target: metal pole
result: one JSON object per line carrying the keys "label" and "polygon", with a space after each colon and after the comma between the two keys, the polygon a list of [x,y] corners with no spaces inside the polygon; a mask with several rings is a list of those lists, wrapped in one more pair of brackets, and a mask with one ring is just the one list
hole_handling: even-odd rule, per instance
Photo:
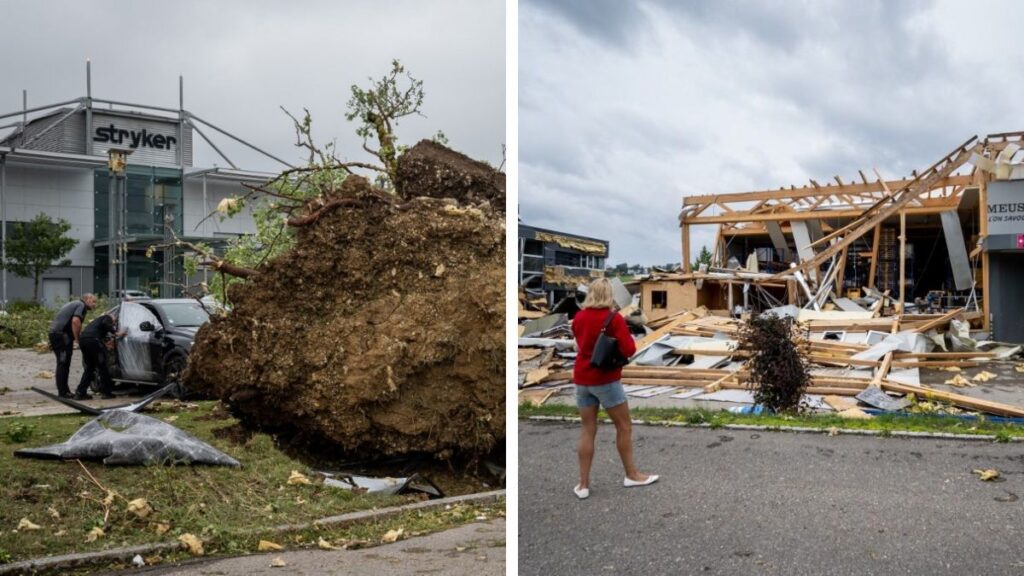
{"label": "metal pole", "polygon": [[116,181],[116,176],[113,170],[109,170],[108,195],[108,235],[107,239],[108,263],[108,298],[112,299],[116,299],[116,282],[115,277],[116,271],[115,267],[116,263],[116,245],[115,241],[117,221],[116,215],[118,214],[117,201],[117,197],[115,193]]}
{"label": "metal pole", "polygon": [[93,143],[92,138],[93,126],[92,109],[91,86],[91,61],[87,58],[86,65],[86,82],[87,94],[85,103],[86,107],[85,119],[86,119],[84,148],[87,155],[93,155]]}
{"label": "metal pole", "polygon": [[[179,107],[177,133],[178,134],[177,147],[177,158],[179,167],[183,170],[184,164],[184,148],[183,144],[184,138],[184,126],[185,116],[183,104],[183,76],[179,75]],[[184,194],[184,186],[182,189]]]}
{"label": "metal pole", "polygon": [[6,239],[6,226],[7,222],[6,209],[6,168],[7,154],[0,155],[0,276],[2,276],[2,292],[0,292],[0,307],[6,311],[7,299]]}
{"label": "metal pole", "polygon": [[27,125],[27,115],[28,111],[27,100],[27,90],[23,89],[23,104],[21,138],[22,145],[24,145],[25,137],[25,129]]}

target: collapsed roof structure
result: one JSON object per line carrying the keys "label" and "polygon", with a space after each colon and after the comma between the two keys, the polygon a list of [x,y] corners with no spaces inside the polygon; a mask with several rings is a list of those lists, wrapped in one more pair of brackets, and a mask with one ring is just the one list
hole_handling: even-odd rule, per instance
{"label": "collapsed roof structure", "polygon": [[[843,310],[850,309],[847,297],[888,290],[896,313],[906,316],[962,309],[966,318],[1001,340],[1024,341],[1024,325],[997,320],[1017,308],[1009,293],[1019,277],[1024,234],[1024,165],[1012,163],[1024,133],[1013,132],[968,139],[926,169],[907,178],[886,181],[875,170],[873,179],[859,171],[860,182],[846,182],[836,175],[835,183],[821,184],[813,180],[808,185],[770,190],[684,197],[680,221],[683,273],[659,276],[644,284],[644,312],[653,321],[700,305],[733,311],[741,301],[746,309],[758,310],[785,303],[820,310],[830,298]],[[708,269],[689,273],[692,226],[719,225]],[[668,282],[680,287],[675,298],[656,282]],[[705,283],[698,298],[696,287],[705,280],[720,286],[709,290]],[[685,295],[680,288],[691,281],[694,286]]]}
{"label": "collapsed roof structure", "polygon": [[[990,380],[1017,381],[1024,366],[1013,361],[1024,343],[1024,323],[1018,321],[1024,265],[1024,164],[1014,164],[1024,133],[1008,133],[968,139],[925,170],[899,180],[885,180],[875,170],[871,180],[861,171],[859,182],[845,182],[837,175],[834,183],[726,194],[684,197],[680,217],[682,270],[658,271],[631,285],[639,293],[640,311],[621,310],[645,332],[621,377],[628,395],[645,399],[661,395],[684,401],[722,400],[751,402],[748,359],[757,351],[741,349],[737,338],[743,319],[766,311],[795,318],[809,335],[798,343],[811,367],[809,395],[817,395],[816,405],[838,411],[857,406],[849,397],[883,411],[898,410],[923,398],[963,410],[1014,418],[1024,418],[1024,406],[991,401],[967,390]],[[571,343],[556,326],[530,338],[520,337],[520,374],[523,400],[541,404],[571,382]],[[718,225],[710,260],[690,266],[691,227]],[[533,325],[547,327],[552,316],[532,319]]]}

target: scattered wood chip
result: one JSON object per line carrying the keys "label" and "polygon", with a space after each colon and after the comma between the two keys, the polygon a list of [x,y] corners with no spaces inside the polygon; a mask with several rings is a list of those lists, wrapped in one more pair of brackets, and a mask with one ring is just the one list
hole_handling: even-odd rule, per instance
{"label": "scattered wood chip", "polygon": [[170,524],[165,522],[156,522],[151,524],[151,526],[157,535],[162,535],[170,530]]}
{"label": "scattered wood chip", "polygon": [[953,378],[945,381],[945,384],[960,388],[965,387],[970,387],[975,385],[973,383],[962,376],[958,374]]}
{"label": "scattered wood chip", "polygon": [[318,548],[325,550],[340,550],[342,549],[333,545],[322,537],[319,537],[317,543]]}
{"label": "scattered wood chip", "polygon": [[267,551],[278,551],[283,550],[283,546],[268,540],[260,540],[258,544],[258,551],[264,552]]}
{"label": "scattered wood chip", "polygon": [[17,530],[40,530],[42,527],[30,521],[27,517],[23,517],[19,522],[17,526]]}
{"label": "scattered wood chip", "polygon": [[434,274],[435,277],[440,277],[444,274],[446,269],[444,264],[442,263],[436,267]]}
{"label": "scattered wood chip", "polygon": [[153,565],[161,563],[163,559],[160,555],[149,556],[144,558],[145,563],[148,565]]}
{"label": "scattered wood chip", "polygon": [[43,379],[51,379],[55,377],[54,372],[47,370],[43,370],[37,373],[36,378]]}
{"label": "scattered wood chip", "polygon": [[297,485],[301,484],[305,485],[312,484],[309,478],[303,474],[296,470],[293,470],[287,481],[287,484],[292,485]]}
{"label": "scattered wood chip", "polygon": [[833,436],[837,436],[839,434],[839,430],[838,427],[832,427],[828,429],[828,436],[833,437]]}
{"label": "scattered wood chip", "polygon": [[395,542],[402,536],[404,532],[403,528],[389,530],[382,538],[382,541],[386,543],[391,543]]}
{"label": "scattered wood chip", "polygon": [[960,372],[963,370],[958,366],[949,366],[944,368],[943,369],[943,370],[951,372]]}
{"label": "scattered wood chip", "polygon": [[979,480],[984,481],[992,481],[1000,477],[1000,473],[995,469],[988,469],[984,470],[978,469],[974,469],[972,472],[979,475]]}
{"label": "scattered wood chip", "polygon": [[61,517],[60,513],[53,506],[49,506],[47,510],[50,515],[54,520],[58,521],[62,518]]}
{"label": "scattered wood chip", "polygon": [[282,558],[278,556],[271,560],[270,567],[276,567],[274,568],[284,567],[288,565]]}
{"label": "scattered wood chip", "polygon": [[133,514],[138,518],[143,519],[149,516],[153,511],[153,509],[145,498],[138,498],[128,502],[127,511]]}
{"label": "scattered wood chip", "polygon": [[85,541],[88,543],[93,542],[105,536],[105,531],[101,528],[103,527],[95,526],[87,533]]}
{"label": "scattered wood chip", "polygon": [[998,376],[995,374],[987,371],[983,371],[972,377],[972,380],[983,382],[987,382],[988,381],[996,378]]}
{"label": "scattered wood chip", "polygon": [[200,556],[204,554],[203,544],[201,540],[191,533],[187,533],[179,536],[178,541],[182,543],[189,551],[192,555]]}
{"label": "scattered wood chip", "polygon": [[60,537],[65,535],[66,534],[66,530],[62,529],[52,534],[55,537]]}
{"label": "scattered wood chip", "polygon": [[873,418],[873,416],[857,407],[853,407],[839,412],[838,411],[837,415],[842,418],[853,419],[869,419]]}

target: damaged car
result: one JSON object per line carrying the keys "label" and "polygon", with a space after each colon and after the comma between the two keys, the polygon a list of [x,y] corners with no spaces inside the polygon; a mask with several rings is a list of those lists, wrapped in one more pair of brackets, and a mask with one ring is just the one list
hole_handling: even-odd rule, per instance
{"label": "damaged car", "polygon": [[[147,387],[175,384],[171,391],[172,396],[183,398],[188,393],[180,381],[180,376],[187,365],[189,355],[197,330],[207,322],[213,310],[203,303],[194,299],[182,298],[178,299],[157,299],[124,301],[117,308],[120,328],[126,330],[125,336],[115,342],[116,354],[108,355],[108,368],[117,387],[128,385]],[[97,391],[98,379],[94,379],[93,388]]]}

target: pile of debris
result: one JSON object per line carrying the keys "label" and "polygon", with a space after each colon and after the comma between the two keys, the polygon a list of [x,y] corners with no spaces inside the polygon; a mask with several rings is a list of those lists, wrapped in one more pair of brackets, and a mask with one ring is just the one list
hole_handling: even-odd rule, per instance
{"label": "pile of debris", "polygon": [[504,176],[493,168],[431,143],[420,143],[401,157],[396,196],[388,194],[353,175],[322,201],[324,207],[298,228],[295,248],[260,267],[246,282],[230,286],[231,314],[213,320],[198,332],[185,378],[189,388],[208,393],[226,402],[244,425],[272,432],[298,446],[316,446],[320,455],[368,458],[426,452],[440,459],[483,456],[502,446],[505,433],[504,382]]}
{"label": "pile of debris", "polygon": [[[993,340],[1018,340],[1020,323],[992,317],[1015,301],[1012,287],[995,285],[995,274],[1012,266],[1007,259],[990,259],[988,251],[1003,250],[1011,239],[1002,217],[988,218],[993,199],[1014,197],[1024,185],[1024,163],[1011,163],[1015,154],[1024,148],[1024,132],[969,139],[931,166],[904,179],[871,181],[860,171],[860,181],[831,183],[738,193],[685,197],[679,219],[682,236],[682,267],[677,270],[656,270],[629,285],[635,299],[618,305],[640,306],[626,317],[639,336],[637,354],[623,372],[623,380],[632,396],[650,398],[672,392],[671,398],[751,402],[745,352],[735,339],[744,320],[763,313],[795,318],[811,336],[799,344],[812,368],[807,405],[844,412],[852,407],[848,395],[880,410],[903,409],[907,399],[1009,417],[1024,417],[1024,407],[977,397],[969,389],[986,382],[1013,383],[1024,369],[1012,363],[1022,347]],[[552,349],[548,354],[521,350],[520,383],[531,401],[547,400],[541,389],[569,385],[573,352],[568,323],[574,311],[555,308],[550,313],[566,312],[566,317],[527,315],[520,329],[520,347]],[[690,267],[690,226],[718,225],[712,250],[696,267]],[[914,244],[932,250],[921,266],[913,258]],[[981,392],[998,398],[993,385]]]}
{"label": "pile of debris", "polygon": [[[843,411],[856,406],[840,397],[856,397],[870,407],[885,411],[903,409],[907,404],[898,398],[914,394],[913,399],[942,403],[968,410],[1010,417],[1024,417],[1024,408],[921,385],[923,371],[943,378],[936,383],[957,387],[972,386],[1000,377],[989,371],[993,362],[1010,360],[1021,353],[1021,347],[988,341],[972,341],[966,333],[967,324],[959,310],[929,319],[911,317],[839,319],[827,313],[795,309],[772,311],[779,314],[791,312],[810,333],[810,339],[797,343],[812,366],[808,406]],[[671,393],[671,398],[752,402],[745,363],[750,352],[740,349],[737,337],[742,320],[710,314],[705,307],[677,314],[655,324],[656,329],[637,341],[638,352],[623,370],[623,382],[631,396],[645,398]],[[520,338],[520,386],[522,399],[540,404],[568,385],[572,378],[571,363],[575,355],[572,337]],[[1015,372],[1024,372],[1024,364],[1017,364]]]}

